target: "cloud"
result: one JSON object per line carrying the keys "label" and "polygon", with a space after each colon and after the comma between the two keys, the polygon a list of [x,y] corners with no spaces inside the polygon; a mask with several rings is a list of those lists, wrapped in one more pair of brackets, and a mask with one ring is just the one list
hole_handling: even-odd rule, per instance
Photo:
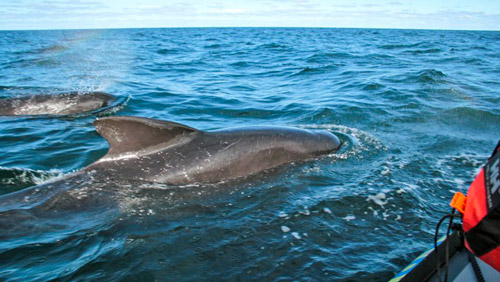
{"label": "cloud", "polygon": [[29,5],[24,5],[19,2],[14,5],[5,6],[5,3],[0,4],[0,29],[38,29],[71,28],[92,28],[127,27],[128,22],[130,27],[141,27],[141,23],[147,25],[148,22],[152,22],[168,18],[186,18],[191,15],[197,13],[196,8],[188,3],[174,3],[167,5],[141,5],[134,7],[108,5],[98,1],[86,1],[78,0],[74,1],[60,0],[48,0],[46,1],[36,2]]}
{"label": "cloud", "polygon": [[46,0],[42,1],[32,0],[19,1],[5,0],[0,3],[0,29],[43,29],[66,28],[107,28],[130,27],[227,26],[286,26],[327,27],[358,27],[403,28],[460,29],[500,29],[500,14],[493,12],[480,10],[474,12],[470,9],[430,9],[428,4],[423,10],[411,3],[395,1],[373,4],[366,1],[352,1],[347,3],[338,1],[310,0],[255,0],[251,2],[238,0],[222,0],[206,3],[187,0],[167,3],[150,0],[143,0],[137,4],[115,0],[104,1],[98,0]]}

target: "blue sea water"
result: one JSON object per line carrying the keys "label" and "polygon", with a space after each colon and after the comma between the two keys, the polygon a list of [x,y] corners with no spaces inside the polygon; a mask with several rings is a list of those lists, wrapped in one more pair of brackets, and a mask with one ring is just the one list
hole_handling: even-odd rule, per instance
{"label": "blue sea water", "polygon": [[[331,131],[344,141],[344,147],[338,152],[316,160],[287,165],[240,180],[208,185],[175,186],[146,183],[121,184],[110,179],[105,186],[70,183],[65,197],[54,196],[33,206],[0,206],[0,280],[11,281],[204,281],[386,281],[431,244],[435,226],[439,218],[450,211],[448,204],[455,191],[465,192],[500,137],[500,32],[348,29],[265,28],[189,28],[181,29],[68,30],[60,31],[0,31],[0,98],[74,91],[104,91],[129,100],[106,115],[131,115],[174,121],[204,130],[251,125],[282,125]],[[92,123],[96,115],[74,117],[0,117],[0,194],[4,195],[61,177],[94,162],[106,153],[108,144],[95,131]],[[36,205],[49,210],[40,215]]]}

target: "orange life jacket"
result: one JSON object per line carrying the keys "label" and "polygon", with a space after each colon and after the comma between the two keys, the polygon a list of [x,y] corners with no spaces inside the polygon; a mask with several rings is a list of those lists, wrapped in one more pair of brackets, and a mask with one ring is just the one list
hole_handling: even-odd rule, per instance
{"label": "orange life jacket", "polygon": [[463,214],[462,223],[464,234],[466,247],[474,254],[482,260],[500,272],[500,140],[497,146],[487,163],[476,177],[469,188],[466,196],[458,192],[453,199],[451,205]]}

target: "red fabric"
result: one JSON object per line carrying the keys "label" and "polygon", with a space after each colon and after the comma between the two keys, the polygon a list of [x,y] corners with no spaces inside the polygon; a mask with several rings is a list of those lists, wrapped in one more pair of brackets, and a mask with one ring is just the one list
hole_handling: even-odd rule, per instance
{"label": "red fabric", "polygon": [[500,247],[497,248],[482,256],[479,258],[500,272]]}
{"label": "red fabric", "polygon": [[[484,255],[480,257],[479,258],[486,263],[495,269],[500,272],[500,247],[497,248]],[[467,241],[464,242],[467,249],[472,253],[473,253],[469,246]]]}
{"label": "red fabric", "polygon": [[[476,227],[481,221],[490,223],[495,221],[495,226],[500,223],[496,217],[499,209],[495,208],[491,211],[492,215],[488,215],[487,190],[485,179],[485,170],[483,167],[479,174],[478,174],[469,188],[467,195],[465,208],[462,220],[464,233],[469,234],[469,238],[476,238],[476,240],[481,240],[481,236],[478,236],[478,232],[487,232],[486,236],[496,236],[498,229],[484,228],[481,226],[471,231],[472,228]],[[492,245],[491,247],[498,246],[482,256],[479,258],[500,272],[500,246],[496,245]],[[471,252],[470,243],[476,251],[479,246],[478,241],[474,242],[467,242],[466,238],[465,245]],[[500,140],[490,160],[488,161],[491,162],[494,155],[500,153]],[[479,251],[483,253],[489,249],[484,249],[484,245],[480,247],[485,251]]]}
{"label": "red fabric", "polygon": [[484,167],[476,177],[469,189],[467,195],[467,203],[465,208],[465,212],[463,216],[463,230],[466,232],[478,224],[488,213],[486,199],[485,191],[484,174]]}

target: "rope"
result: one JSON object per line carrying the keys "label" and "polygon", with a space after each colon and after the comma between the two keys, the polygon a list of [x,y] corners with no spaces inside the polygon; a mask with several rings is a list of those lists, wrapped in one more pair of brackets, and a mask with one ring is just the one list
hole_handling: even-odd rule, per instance
{"label": "rope", "polygon": [[452,209],[452,210],[451,214],[448,214],[442,217],[439,221],[436,227],[436,229],[434,237],[434,250],[436,254],[436,258],[437,274],[439,281],[442,282],[441,275],[441,263],[438,251],[437,249],[438,245],[437,246],[439,231],[442,223],[447,219],[449,219],[449,222],[446,234],[445,257],[446,272],[445,273],[445,281],[449,280],[448,279],[449,261],[449,245],[448,238],[453,225],[453,219],[455,218],[459,218],[462,216],[458,214],[455,214],[455,209]]}

